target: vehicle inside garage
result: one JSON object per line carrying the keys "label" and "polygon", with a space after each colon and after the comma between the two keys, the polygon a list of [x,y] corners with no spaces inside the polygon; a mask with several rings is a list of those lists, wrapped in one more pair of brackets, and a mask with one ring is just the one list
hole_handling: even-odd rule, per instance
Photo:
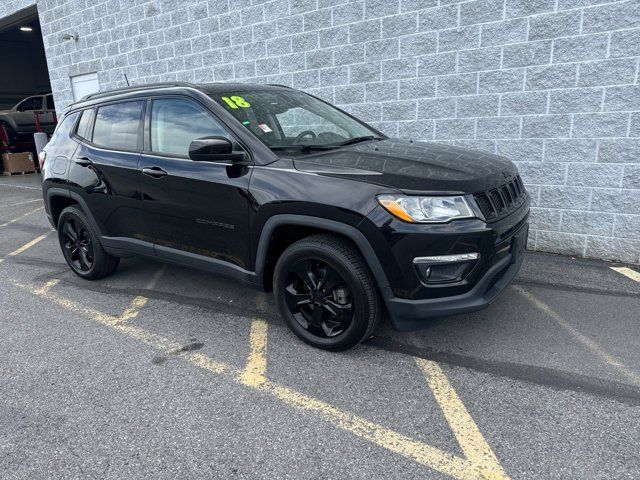
{"label": "vehicle inside garage", "polygon": [[35,156],[35,151],[33,134],[37,132],[52,133],[57,121],[46,60],[41,29],[35,5],[0,21],[0,57],[2,64],[0,69],[3,73],[0,77],[0,152],[2,156],[3,173],[25,173],[35,170],[32,160]]}

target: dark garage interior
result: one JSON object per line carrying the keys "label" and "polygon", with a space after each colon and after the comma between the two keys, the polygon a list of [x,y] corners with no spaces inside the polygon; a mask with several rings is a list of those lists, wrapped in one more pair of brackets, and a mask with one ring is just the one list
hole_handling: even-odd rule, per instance
{"label": "dark garage interior", "polygon": [[0,110],[9,109],[25,97],[35,94],[51,92],[51,90],[43,43],[42,35],[36,7],[22,11],[19,15],[0,24],[0,48],[2,63],[0,70],[4,72],[0,77]]}
{"label": "dark garage interior", "polygon": [[16,13],[0,22],[0,65],[0,153],[2,153],[2,170],[4,174],[27,173],[37,170],[38,165],[34,160],[37,155],[33,133],[42,132],[51,135],[57,121],[46,60],[41,29],[36,7],[35,6]]}

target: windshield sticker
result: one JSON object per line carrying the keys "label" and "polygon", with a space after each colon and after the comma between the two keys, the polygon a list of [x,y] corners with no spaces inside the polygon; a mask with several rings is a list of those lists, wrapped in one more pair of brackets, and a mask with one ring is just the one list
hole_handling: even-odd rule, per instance
{"label": "windshield sticker", "polygon": [[268,133],[272,132],[272,129],[267,125],[263,123],[261,124],[258,125],[258,126],[263,132]]}
{"label": "windshield sticker", "polygon": [[229,107],[233,109],[242,108],[247,108],[251,106],[249,102],[246,101],[243,97],[239,96],[233,96],[229,97],[225,96],[220,97]]}

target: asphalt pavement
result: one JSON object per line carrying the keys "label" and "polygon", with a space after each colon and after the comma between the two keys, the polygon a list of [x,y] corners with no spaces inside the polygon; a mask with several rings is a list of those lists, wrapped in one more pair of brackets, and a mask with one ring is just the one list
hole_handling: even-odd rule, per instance
{"label": "asphalt pavement", "polygon": [[404,333],[393,331],[387,322],[362,345],[344,353],[329,353],[308,347],[291,334],[277,314],[272,296],[206,273],[139,259],[125,259],[113,276],[93,283],[81,280],[67,268],[53,232],[44,215],[37,175],[0,177],[0,479],[233,479],[452,479],[640,479],[640,347],[640,275],[638,267],[530,252],[517,279],[487,311],[427,322],[423,331]]}

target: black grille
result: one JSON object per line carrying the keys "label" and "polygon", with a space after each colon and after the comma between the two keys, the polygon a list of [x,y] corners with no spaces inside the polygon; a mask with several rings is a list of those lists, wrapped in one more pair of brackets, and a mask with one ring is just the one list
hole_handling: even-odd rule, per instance
{"label": "black grille", "polygon": [[476,201],[480,209],[487,220],[493,220],[505,216],[520,206],[526,197],[526,191],[519,175],[498,188],[474,195]]}

